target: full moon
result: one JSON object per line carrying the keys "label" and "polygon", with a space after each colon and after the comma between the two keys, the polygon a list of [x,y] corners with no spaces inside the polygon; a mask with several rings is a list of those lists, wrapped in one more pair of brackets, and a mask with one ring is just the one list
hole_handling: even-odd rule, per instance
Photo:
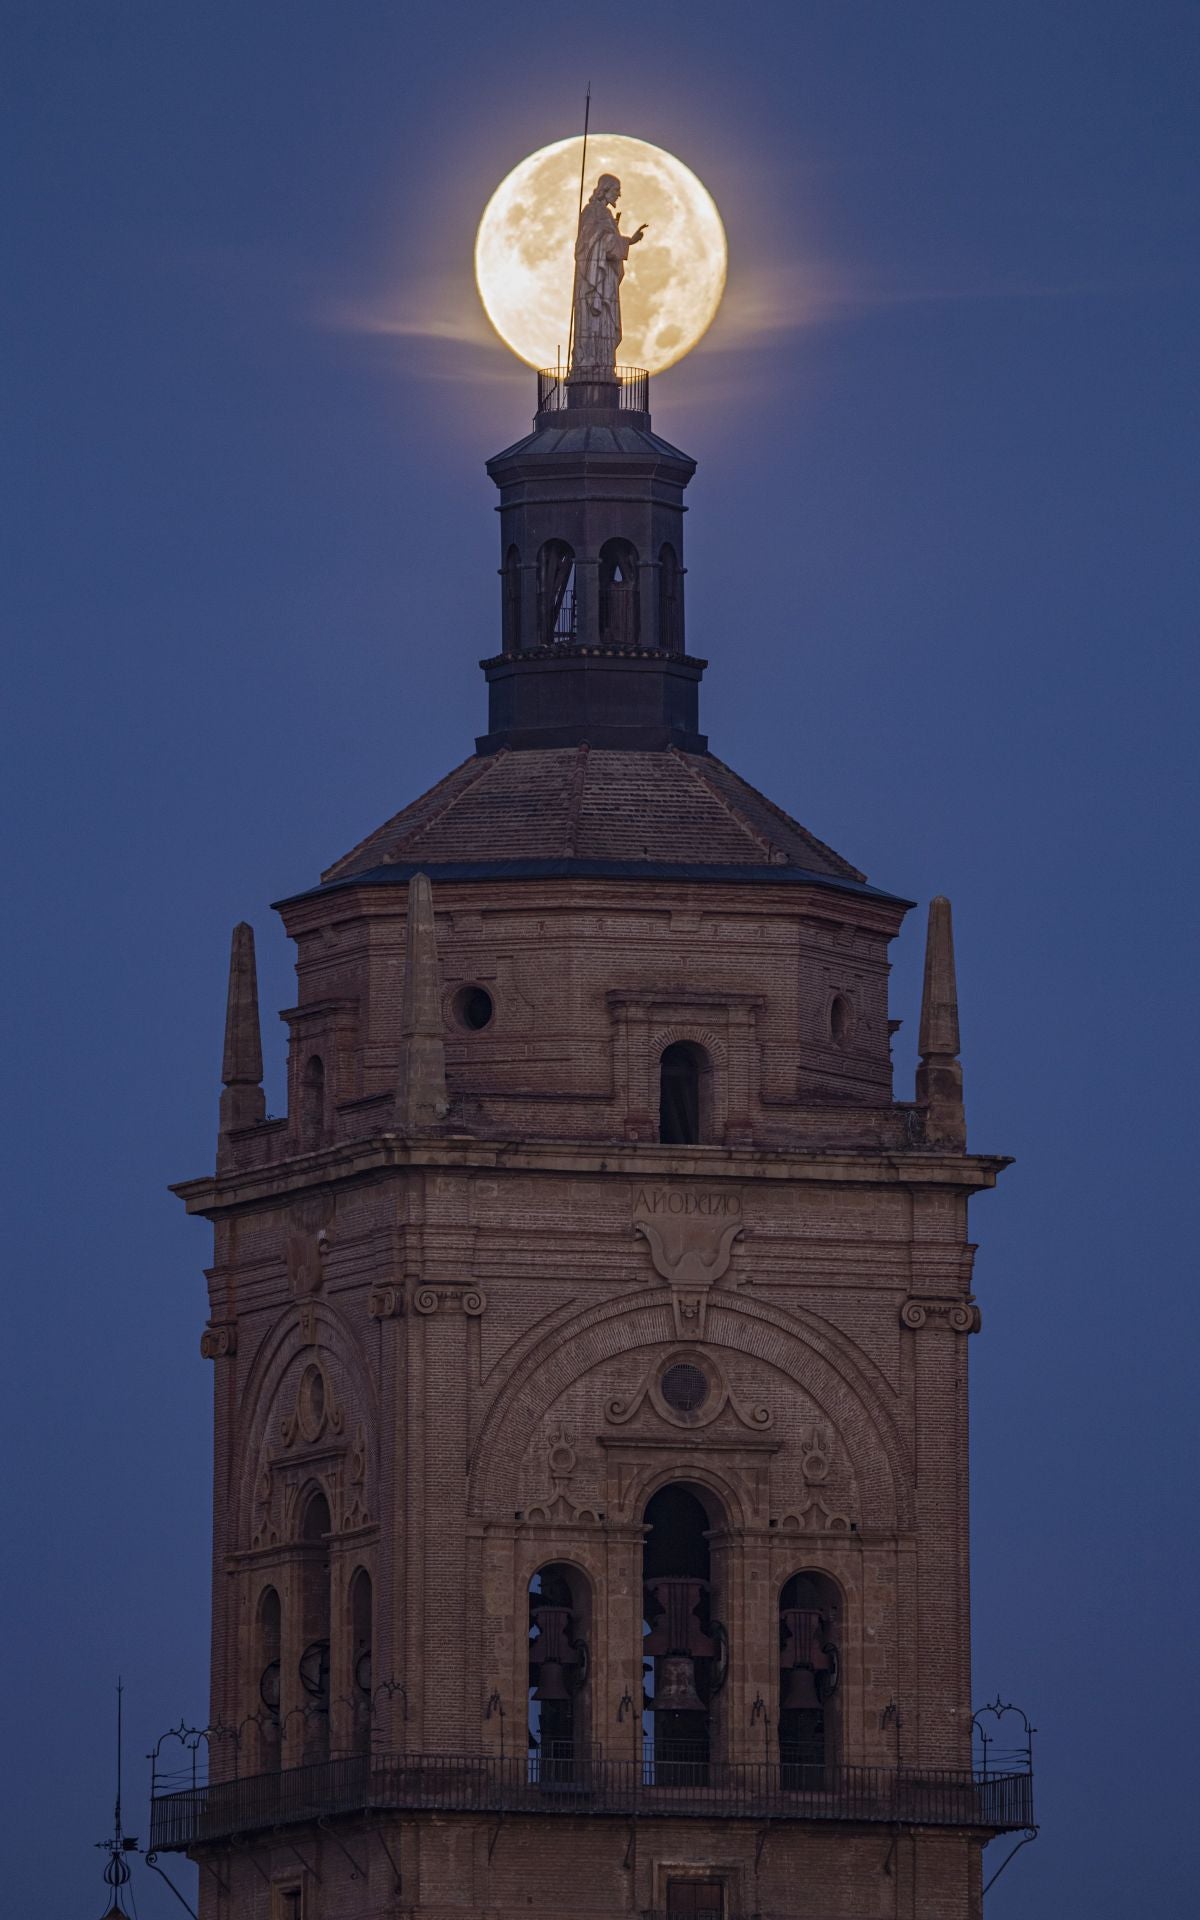
{"label": "full moon", "polygon": [[[647,232],[629,254],[621,290],[622,338],[617,360],[658,372],[675,363],[696,345],[714,318],[724,290],[727,265],[726,235],[715,202],[695,174],[669,152],[624,134],[597,134],[588,138],[584,198],[588,197],[602,173],[614,174],[621,180],[621,231],[631,235],[645,221]],[[541,369],[567,358],[583,141],[577,137],[552,144],[528,156],[500,184],[485,207],[476,238],[475,273],[482,304],[496,332],[521,359]]]}

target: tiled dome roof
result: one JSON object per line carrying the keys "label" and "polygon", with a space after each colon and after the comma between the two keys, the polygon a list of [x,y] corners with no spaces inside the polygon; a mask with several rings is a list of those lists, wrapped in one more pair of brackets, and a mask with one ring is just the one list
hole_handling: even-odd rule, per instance
{"label": "tiled dome roof", "polygon": [[393,865],[436,867],[497,862],[549,862],[581,870],[611,863],[758,869],[796,869],[837,882],[862,883],[864,876],[716,758],[674,749],[656,752],[593,749],[585,746],[507,752],[469,759],[330,867],[322,878],[329,884]]}

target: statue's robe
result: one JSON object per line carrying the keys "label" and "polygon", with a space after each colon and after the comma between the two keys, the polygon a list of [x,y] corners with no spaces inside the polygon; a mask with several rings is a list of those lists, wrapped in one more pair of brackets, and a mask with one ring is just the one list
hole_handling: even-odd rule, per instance
{"label": "statue's robe", "polygon": [[582,210],[575,249],[574,321],[572,370],[610,378],[622,334],[620,310],[620,287],[631,240],[622,235],[612,212],[604,201],[593,197]]}

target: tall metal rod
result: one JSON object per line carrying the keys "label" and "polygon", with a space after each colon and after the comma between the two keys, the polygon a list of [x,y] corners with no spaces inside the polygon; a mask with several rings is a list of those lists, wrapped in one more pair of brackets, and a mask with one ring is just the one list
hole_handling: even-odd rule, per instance
{"label": "tall metal rod", "polygon": [[[586,92],[582,150],[577,215],[577,244],[578,226],[582,211],[586,170],[586,163],[590,114],[590,80]],[[569,326],[567,369],[569,376],[572,361],[575,308],[575,274],[578,268],[576,263],[573,272],[571,310]]]}

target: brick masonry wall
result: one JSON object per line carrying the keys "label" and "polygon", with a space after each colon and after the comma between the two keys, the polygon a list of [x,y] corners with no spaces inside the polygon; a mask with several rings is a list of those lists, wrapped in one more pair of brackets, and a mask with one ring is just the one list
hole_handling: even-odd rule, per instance
{"label": "brick masonry wall", "polygon": [[[812,1570],[836,1584],[842,1679],[832,1707],[836,1756],[846,1764],[964,1766],[970,1757],[965,1338],[975,1327],[966,1200],[994,1182],[998,1162],[924,1149],[910,1110],[891,1102],[885,953],[897,910],[796,889],[664,886],[566,881],[447,889],[437,898],[452,1114],[442,1135],[402,1142],[390,1130],[403,966],[402,901],[379,889],[321,897],[288,910],[300,946],[294,1070],[313,1047],[325,1048],[330,1092],[317,1136],[298,1137],[295,1115],[227,1142],[220,1175],[183,1191],[216,1226],[207,1341],[215,1362],[213,1718],[236,1726],[260,1708],[263,1589],[283,1602],[283,1762],[302,1757],[302,1512],[315,1490],[328,1501],[334,1748],[354,1742],[350,1587],[364,1571],[373,1581],[373,1681],[394,1686],[377,1706],[376,1742],[386,1749],[511,1751],[525,1739],[529,1578],[551,1560],[574,1565],[589,1592],[588,1740],[610,1757],[634,1756],[641,1666],[641,1529],[647,1498],[672,1479],[698,1489],[713,1524],[714,1607],[730,1638],[730,1676],[715,1713],[718,1753],[757,1761],[779,1713],[778,1598],[791,1574]],[[978,1914],[978,1844],[963,1835],[711,1822],[487,1821],[467,1815],[345,1829],[345,1853],[317,1829],[226,1856],[201,1881],[205,1920],[264,1917],[301,1856],[308,1915],[628,1913],[664,1905],[666,1868],[708,1864],[728,1882],[728,1910],[817,1920]],[[711,1144],[665,1148],[646,1136],[660,1046],[688,1033],[706,1034],[720,1086]],[[658,1389],[665,1365],[684,1356],[703,1370],[709,1397],[694,1417],[674,1416]],[[495,995],[495,1027],[469,1035],[454,1024],[452,992],[475,980]],[[854,1008],[847,1044],[834,1045],[827,1019],[834,990]]]}

